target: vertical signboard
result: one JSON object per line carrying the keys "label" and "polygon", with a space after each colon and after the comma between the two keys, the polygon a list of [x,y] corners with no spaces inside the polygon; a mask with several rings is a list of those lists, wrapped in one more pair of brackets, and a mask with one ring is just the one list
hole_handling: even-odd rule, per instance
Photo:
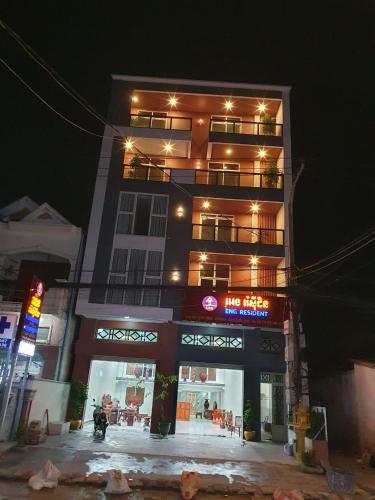
{"label": "vertical signboard", "polygon": [[35,351],[35,346],[38,330],[43,302],[45,291],[45,285],[41,280],[34,276],[32,277],[28,293],[24,300],[22,310],[20,317],[16,336],[15,349],[17,353],[26,356],[33,356]]}

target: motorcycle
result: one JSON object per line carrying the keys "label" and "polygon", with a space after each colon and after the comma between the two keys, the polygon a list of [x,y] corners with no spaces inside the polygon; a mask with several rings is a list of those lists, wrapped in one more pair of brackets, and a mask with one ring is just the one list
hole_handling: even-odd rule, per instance
{"label": "motorcycle", "polygon": [[109,424],[108,421],[107,416],[102,406],[95,403],[95,399],[93,399],[94,403],[94,404],[90,405],[95,408],[93,412],[94,430],[94,435],[97,435],[99,431],[100,433],[101,431],[101,436],[103,439],[105,438],[106,430]]}

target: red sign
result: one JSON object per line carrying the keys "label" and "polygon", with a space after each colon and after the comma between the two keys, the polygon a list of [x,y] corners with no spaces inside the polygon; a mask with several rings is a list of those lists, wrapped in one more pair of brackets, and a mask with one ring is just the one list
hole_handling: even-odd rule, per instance
{"label": "red sign", "polygon": [[24,301],[19,321],[16,338],[15,346],[19,354],[30,356],[34,354],[36,340],[37,336],[45,290],[45,286],[43,282],[34,276],[31,281],[28,294]]}
{"label": "red sign", "polygon": [[201,291],[186,291],[185,294],[182,313],[182,319],[187,320],[201,322],[235,324],[241,324],[250,326],[277,327],[282,327],[285,316],[285,301],[284,297],[264,296],[261,293],[251,292],[241,294],[237,293],[236,294],[221,292],[206,293]]}

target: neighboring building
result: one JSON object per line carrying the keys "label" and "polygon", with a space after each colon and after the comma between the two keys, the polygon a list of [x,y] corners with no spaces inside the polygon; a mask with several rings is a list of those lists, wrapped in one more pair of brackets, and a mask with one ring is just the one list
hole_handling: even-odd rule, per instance
{"label": "neighboring building", "polygon": [[[0,315],[14,315],[18,317],[21,310],[25,287],[33,273],[43,280],[74,281],[79,264],[78,260],[82,235],[81,229],[73,225],[46,203],[39,205],[26,196],[0,209]],[[69,289],[59,288],[50,288],[45,295],[38,333],[36,350],[30,366],[30,372],[34,377],[52,380],[66,381],[69,375],[72,347],[75,325]],[[24,357],[19,357],[18,369],[15,371],[22,373],[24,364]],[[4,354],[4,349],[0,353]]]}
{"label": "neighboring building", "polygon": [[[199,426],[205,425],[205,433],[211,432],[207,421],[195,420],[207,398],[210,412],[216,405],[234,416],[242,416],[244,400],[254,401],[255,425],[258,438],[269,437],[260,423],[271,423],[273,440],[286,440],[285,368],[283,324],[285,317],[285,299],[276,290],[286,286],[289,251],[287,208],[292,179],[289,110],[289,87],[122,76],[114,75],[108,119],[114,128],[107,126],[104,132],[83,267],[82,282],[95,285],[79,291],[76,312],[83,317],[75,354],[74,376],[89,382],[89,398],[108,394],[119,399],[122,406],[128,404],[140,378],[145,378],[140,412],[152,416],[152,431],[157,429],[159,409],[152,396],[155,370],[167,374],[176,373],[179,378],[178,386],[168,401],[173,432],[201,432]],[[195,429],[187,422],[192,415]],[[89,420],[91,413],[89,408],[84,419]]]}

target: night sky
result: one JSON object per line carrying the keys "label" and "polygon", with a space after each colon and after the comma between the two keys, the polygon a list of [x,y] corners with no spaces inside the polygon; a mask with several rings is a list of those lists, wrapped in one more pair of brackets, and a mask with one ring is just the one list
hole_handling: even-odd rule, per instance
{"label": "night sky", "polygon": [[[296,169],[303,159],[306,167],[297,190],[295,203],[296,245],[296,262],[300,267],[321,258],[375,225],[375,156],[374,152],[375,114],[375,7],[372,1],[347,0],[316,2],[293,2],[287,1],[269,2],[235,1],[122,2],[52,1],[9,2],[2,0],[0,17],[5,21],[101,113],[105,115],[109,94],[111,73],[288,85],[293,87],[291,100],[293,162]],[[90,136],[67,124],[34,97],[0,64],[1,98],[1,206],[27,194],[40,203],[46,201],[77,225],[87,228],[101,139]],[[341,264],[304,279],[304,321],[309,343],[308,354],[313,371],[318,372],[333,366],[340,366],[352,356],[366,355],[375,357],[374,248],[374,243]],[[4,31],[0,30],[1,57],[11,66],[47,101],[74,121],[95,132],[102,133],[101,125],[77,105],[58,87],[43,72]]]}

